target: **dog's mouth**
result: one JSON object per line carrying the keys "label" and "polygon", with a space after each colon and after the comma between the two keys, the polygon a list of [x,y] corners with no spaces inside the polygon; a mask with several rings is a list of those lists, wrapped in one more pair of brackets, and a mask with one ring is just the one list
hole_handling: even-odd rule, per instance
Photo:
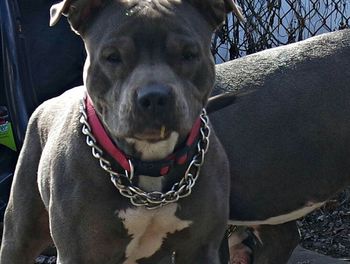
{"label": "dog's mouth", "polygon": [[131,137],[133,138],[142,141],[147,141],[151,143],[155,143],[161,141],[167,140],[170,136],[172,131],[164,126],[161,126],[160,129],[148,129],[140,133],[136,133]]}

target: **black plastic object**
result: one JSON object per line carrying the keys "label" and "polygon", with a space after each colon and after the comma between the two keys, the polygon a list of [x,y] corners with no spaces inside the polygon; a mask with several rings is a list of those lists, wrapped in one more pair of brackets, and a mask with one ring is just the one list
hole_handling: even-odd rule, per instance
{"label": "black plastic object", "polygon": [[12,119],[16,141],[20,147],[23,142],[24,136],[28,120],[30,108],[31,110],[36,103],[36,97],[31,85],[24,45],[24,39],[22,33],[20,18],[17,1],[13,0],[0,0],[0,25],[1,35],[3,74],[4,87],[2,93],[6,98],[8,108]]}
{"label": "black plastic object", "polygon": [[[17,146],[21,145],[23,141],[28,119],[28,109],[34,105],[35,96],[32,93],[32,88],[27,86],[31,83],[28,79],[28,74],[26,62],[26,58],[23,47],[23,39],[21,39],[21,32],[20,19],[16,0],[0,0],[0,15],[1,59],[0,63],[1,75],[0,94],[1,92],[1,104],[6,106],[6,121],[11,115],[12,127]],[[18,153],[0,144],[0,222],[2,218],[8,199],[13,174]]]}
{"label": "black plastic object", "polygon": [[17,158],[17,153],[8,148],[4,146],[0,145],[0,200],[0,222],[2,220],[5,208],[8,201],[12,179],[13,174]]}

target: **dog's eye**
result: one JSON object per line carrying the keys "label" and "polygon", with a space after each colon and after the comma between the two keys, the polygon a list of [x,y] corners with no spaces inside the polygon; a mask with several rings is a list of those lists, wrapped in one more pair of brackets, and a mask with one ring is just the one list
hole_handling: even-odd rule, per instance
{"label": "dog's eye", "polygon": [[121,57],[119,52],[114,52],[106,56],[106,61],[113,64],[117,64],[121,63]]}
{"label": "dog's eye", "polygon": [[186,62],[190,62],[196,60],[198,57],[198,53],[192,50],[184,50],[182,53],[182,60]]}

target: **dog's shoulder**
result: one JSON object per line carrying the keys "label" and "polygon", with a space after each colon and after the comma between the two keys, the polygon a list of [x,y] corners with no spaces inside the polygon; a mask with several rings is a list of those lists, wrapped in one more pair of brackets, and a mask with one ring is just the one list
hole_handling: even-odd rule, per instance
{"label": "dog's shoulder", "polygon": [[75,130],[75,127],[79,125],[79,115],[80,103],[84,96],[86,89],[82,86],[71,89],[58,96],[44,102],[38,106],[31,116],[28,123],[27,134],[32,133],[37,133],[39,136],[42,144],[46,144],[45,143],[49,135],[57,133],[58,131],[62,132],[71,130]]}

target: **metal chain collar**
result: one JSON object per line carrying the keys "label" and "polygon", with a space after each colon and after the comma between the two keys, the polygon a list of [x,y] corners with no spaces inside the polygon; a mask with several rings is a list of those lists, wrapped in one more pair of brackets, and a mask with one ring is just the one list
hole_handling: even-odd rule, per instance
{"label": "metal chain collar", "polygon": [[81,116],[79,121],[82,125],[82,132],[86,137],[86,144],[91,148],[93,157],[98,158],[101,168],[110,174],[111,180],[122,196],[129,198],[132,204],[139,207],[143,206],[148,209],[155,209],[171,203],[176,202],[180,199],[190,195],[200,173],[200,169],[204,162],[204,158],[209,146],[209,138],[210,134],[209,119],[206,113],[205,109],[203,109],[200,117],[202,124],[200,128],[200,135],[201,137],[197,144],[197,152],[192,159],[182,179],[173,185],[170,191],[164,193],[156,191],[147,192],[132,184],[132,181],[134,177],[134,168],[132,163],[129,159],[130,171],[125,170],[125,174],[115,172],[112,168],[110,161],[103,157],[104,155],[103,150],[99,147],[96,139],[93,135],[88,120],[86,109],[85,97],[81,102],[80,109]]}

